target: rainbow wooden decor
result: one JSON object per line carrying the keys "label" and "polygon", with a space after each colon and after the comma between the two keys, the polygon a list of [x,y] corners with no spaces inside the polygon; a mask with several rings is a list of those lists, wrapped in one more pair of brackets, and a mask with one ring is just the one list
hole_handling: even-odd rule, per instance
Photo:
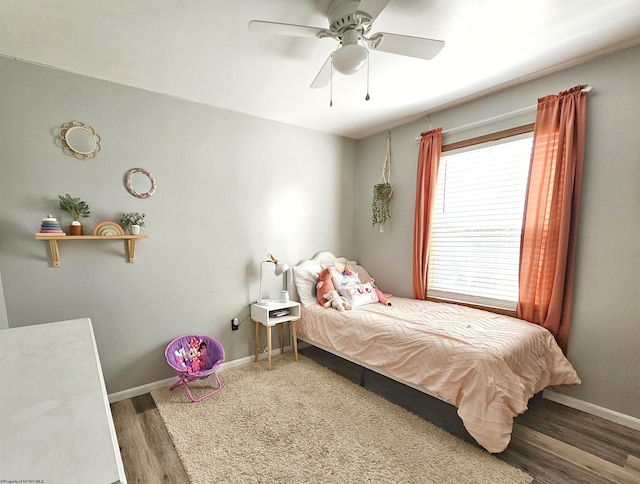
{"label": "rainbow wooden decor", "polygon": [[123,236],[125,235],[124,231],[121,226],[117,223],[112,221],[103,221],[96,226],[93,232],[93,236]]}

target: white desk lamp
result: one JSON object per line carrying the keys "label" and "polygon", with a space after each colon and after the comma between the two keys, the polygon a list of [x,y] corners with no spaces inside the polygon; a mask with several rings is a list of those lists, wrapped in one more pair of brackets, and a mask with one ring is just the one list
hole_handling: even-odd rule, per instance
{"label": "white desk lamp", "polygon": [[268,259],[261,262],[260,269],[260,297],[256,303],[263,305],[267,305],[272,304],[273,301],[270,299],[263,299],[262,287],[263,265],[265,263],[271,263],[275,264],[274,272],[276,276],[280,276],[290,268],[286,263],[281,262],[271,254],[268,254]]}

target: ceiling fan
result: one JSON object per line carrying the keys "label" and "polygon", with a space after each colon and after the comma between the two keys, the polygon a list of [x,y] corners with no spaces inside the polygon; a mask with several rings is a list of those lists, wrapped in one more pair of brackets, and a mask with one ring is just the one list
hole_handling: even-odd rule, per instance
{"label": "ceiling fan", "polygon": [[411,57],[429,60],[436,56],[444,46],[444,41],[383,32],[369,35],[373,22],[391,0],[332,0],[328,10],[329,28],[324,28],[257,20],[250,21],[247,28],[252,32],[290,36],[324,38],[329,37],[340,42],[340,46],[329,56],[311,84],[311,88],[319,88],[327,85],[332,79],[333,69],[345,75],[353,74],[363,67],[368,59],[369,50],[378,50]]}

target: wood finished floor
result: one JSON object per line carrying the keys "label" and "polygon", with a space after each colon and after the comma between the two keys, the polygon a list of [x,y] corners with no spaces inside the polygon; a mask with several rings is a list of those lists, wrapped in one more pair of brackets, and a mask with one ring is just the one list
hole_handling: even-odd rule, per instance
{"label": "wood finished floor", "polygon": [[[530,403],[529,410],[517,418],[509,447],[496,457],[511,465],[522,469],[533,477],[535,484],[612,483],[640,483],[640,432],[541,398],[535,398]],[[112,404],[111,408],[128,483],[188,483],[188,479],[150,393]],[[464,428],[453,407],[418,391],[365,369],[364,378],[366,387],[472,444],[477,445]],[[353,381],[360,382],[363,373],[360,367],[316,348],[300,349],[301,353]]]}

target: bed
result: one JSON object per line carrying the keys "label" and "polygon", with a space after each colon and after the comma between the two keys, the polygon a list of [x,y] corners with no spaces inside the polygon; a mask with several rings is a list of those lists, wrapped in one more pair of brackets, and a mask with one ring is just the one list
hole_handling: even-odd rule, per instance
{"label": "bed", "polygon": [[[481,446],[491,453],[501,453],[510,443],[514,417],[526,411],[529,399],[546,387],[571,387],[581,383],[576,371],[560,350],[551,333],[542,327],[511,317],[458,305],[395,297],[390,297],[391,306],[374,301],[343,312],[320,305],[314,292],[315,279],[323,267],[344,267],[347,260],[322,251],[312,259],[304,261],[293,268],[293,277],[301,306],[301,317],[297,325],[297,335],[299,339],[406,384],[454,405],[467,431]],[[352,261],[347,265],[362,282],[370,278],[365,268]]]}

